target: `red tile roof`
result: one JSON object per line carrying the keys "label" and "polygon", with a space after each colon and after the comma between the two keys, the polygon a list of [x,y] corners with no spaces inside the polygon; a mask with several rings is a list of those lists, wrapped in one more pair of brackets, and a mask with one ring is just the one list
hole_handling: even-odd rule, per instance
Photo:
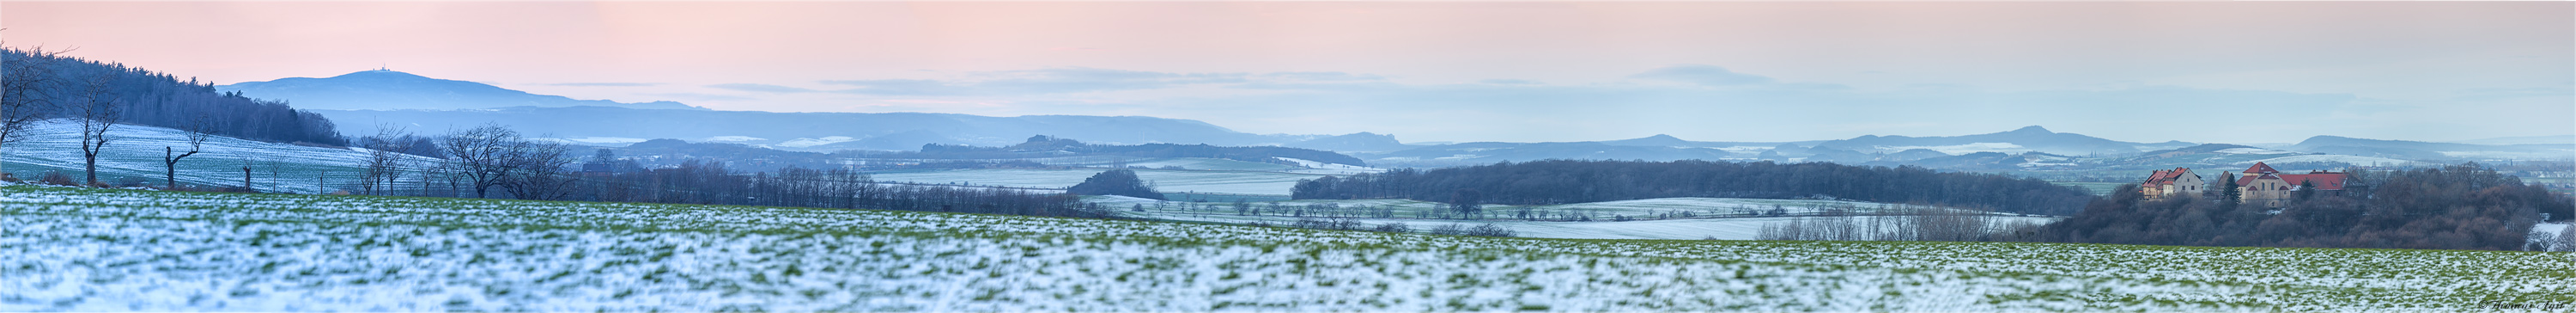
{"label": "red tile roof", "polygon": [[2318,190],[2342,190],[2346,181],[2346,174],[2342,173],[2320,172],[2315,172],[2310,174],[2297,174],[2281,175],[2287,184],[2296,186],[2304,182],[2313,182]]}
{"label": "red tile roof", "polygon": [[2258,162],[2246,170],[2242,173],[2253,174],[2261,174],[2278,173],[2280,172],[2262,162]]}
{"label": "red tile roof", "polygon": [[2172,170],[2155,170],[2147,180],[2141,184],[2141,187],[2152,187],[2170,184],[2184,175],[2188,174],[2189,168],[2178,167]]}
{"label": "red tile roof", "polygon": [[2267,174],[2259,176],[2251,176],[2241,177],[2238,181],[2238,186],[2247,186],[2257,179],[2271,178],[2284,180],[2285,190],[2287,186],[2297,186],[2303,182],[2314,182],[2317,190],[2343,190],[2347,181],[2347,174],[2331,172],[2312,172],[2308,174]]}

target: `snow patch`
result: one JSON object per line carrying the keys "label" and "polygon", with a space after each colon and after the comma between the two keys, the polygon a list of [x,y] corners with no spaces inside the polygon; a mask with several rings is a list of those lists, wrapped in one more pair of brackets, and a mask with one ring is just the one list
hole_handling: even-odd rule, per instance
{"label": "snow patch", "polygon": [[1704,149],[1712,149],[1726,151],[1732,153],[1757,153],[1774,149],[1774,147],[1762,146],[1731,146],[1727,147],[1708,147]]}
{"label": "snow patch", "polygon": [[2011,143],[1993,143],[1981,142],[1957,145],[1939,146],[1876,146],[1877,149],[1888,151],[1900,151],[1916,149],[1927,149],[1953,155],[1959,155],[1978,152],[2021,153],[2033,150]]}
{"label": "snow patch", "polygon": [[796,138],[776,145],[778,146],[800,148],[831,144],[845,142],[856,141],[857,138],[842,136],[830,136],[819,138]]}
{"label": "snow patch", "polygon": [[2355,165],[2370,166],[2405,166],[2418,164],[2422,162],[2385,158],[2342,155],[2320,154],[2316,155],[2300,155],[2232,163],[2239,165],[2249,165],[2258,162],[2273,164],[2313,162],[2337,162]]}
{"label": "snow patch", "polygon": [[735,143],[757,142],[768,141],[768,139],[745,136],[714,136],[697,140],[697,142],[712,142]]}
{"label": "snow patch", "polygon": [[2291,154],[2296,152],[2289,151],[2268,149],[2256,148],[2228,148],[2230,149],[2217,150],[2216,153],[2237,154]]}
{"label": "snow patch", "polygon": [[580,145],[625,145],[647,141],[650,139],[617,137],[580,137],[578,138],[534,138],[534,140],[538,140]]}
{"label": "snow patch", "polygon": [[1291,172],[1316,174],[1347,175],[1385,172],[1385,170],[1377,168],[1339,164],[1285,157],[1273,157],[1278,159],[1296,163],[1308,169],[1302,170],[1291,170]]}

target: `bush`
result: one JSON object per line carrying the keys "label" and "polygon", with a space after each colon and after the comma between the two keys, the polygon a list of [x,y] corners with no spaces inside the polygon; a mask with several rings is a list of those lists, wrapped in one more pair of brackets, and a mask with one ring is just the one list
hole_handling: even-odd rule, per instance
{"label": "bush", "polygon": [[1465,228],[1456,224],[1446,224],[1432,228],[1427,232],[1436,235],[1464,235],[1467,231]]}
{"label": "bush", "polygon": [[1137,176],[1134,171],[1125,169],[1115,169],[1102,172],[1086,179],[1081,183],[1068,188],[1066,192],[1070,194],[1085,195],[1117,195],[1159,200],[1166,199],[1163,195],[1149,186],[1146,182]]}
{"label": "bush", "polygon": [[79,186],[71,177],[58,171],[47,171],[39,178],[38,182],[44,184],[62,186]]}
{"label": "bush", "polygon": [[1488,223],[1484,224],[1468,229],[1464,234],[1470,236],[1499,237],[1514,237],[1517,233],[1503,227]]}

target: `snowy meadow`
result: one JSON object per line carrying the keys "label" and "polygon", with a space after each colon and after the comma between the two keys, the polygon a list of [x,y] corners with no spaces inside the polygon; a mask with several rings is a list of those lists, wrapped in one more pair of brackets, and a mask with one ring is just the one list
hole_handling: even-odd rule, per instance
{"label": "snowy meadow", "polygon": [[614,311],[2131,311],[2551,311],[2576,302],[2576,258],[2568,254],[2475,251],[2237,248],[2004,243],[1601,240],[1462,237],[1179,223],[825,209],[377,197],[194,193],[9,186],[0,191],[0,311],[353,311],[357,310]]}

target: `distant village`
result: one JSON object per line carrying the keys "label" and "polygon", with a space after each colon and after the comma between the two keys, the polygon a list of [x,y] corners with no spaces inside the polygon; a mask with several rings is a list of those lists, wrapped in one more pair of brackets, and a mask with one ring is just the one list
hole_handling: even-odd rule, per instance
{"label": "distant village", "polygon": [[[2353,184],[2347,172],[2311,171],[2304,174],[2291,174],[2283,173],[2262,162],[2257,162],[2241,173],[2222,171],[2216,186],[2186,168],[2179,167],[2169,170],[2156,170],[2139,185],[2141,193],[2148,199],[2161,199],[2180,196],[2190,196],[2212,198],[2222,195],[2225,187],[2232,186],[2238,190],[2242,203],[2269,208],[2285,208],[2296,191],[2311,189],[2322,195],[2338,195]],[[2232,185],[2225,184],[2232,181]]]}

